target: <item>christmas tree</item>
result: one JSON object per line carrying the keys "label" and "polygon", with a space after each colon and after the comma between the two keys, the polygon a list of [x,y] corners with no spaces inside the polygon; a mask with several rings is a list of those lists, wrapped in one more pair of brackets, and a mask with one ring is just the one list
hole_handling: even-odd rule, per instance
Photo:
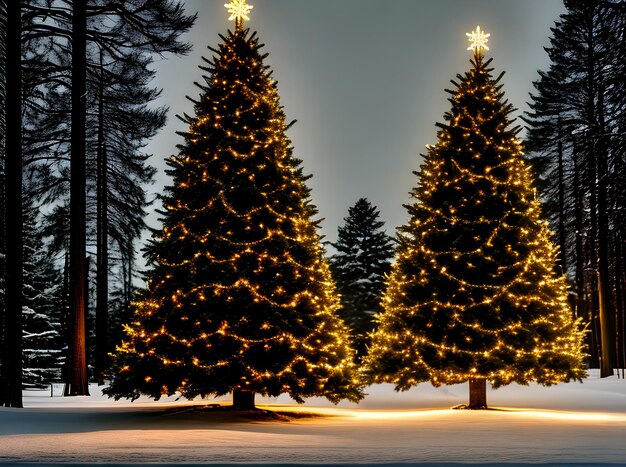
{"label": "christmas tree", "polygon": [[384,312],[378,316],[379,326],[372,339],[368,363],[373,381],[394,383],[397,390],[406,390],[420,382],[429,381],[435,386],[470,382],[470,408],[486,407],[486,381],[497,387],[511,383],[527,384],[532,381],[547,385],[583,378],[582,333],[573,318],[568,302],[565,278],[556,274],[557,249],[553,245],[547,222],[542,219],[530,169],[523,159],[521,144],[508,116],[515,109],[503,99],[500,82],[491,75],[490,60],[485,61],[483,54],[489,36],[478,29],[469,35],[474,53],[471,70],[459,76],[451,97],[452,109],[445,116],[446,124],[439,124],[438,143],[430,147],[418,174],[419,184],[411,193],[414,202],[406,207],[410,216],[409,223],[399,229],[400,243],[384,297]]}
{"label": "christmas tree", "polygon": [[208,67],[200,99],[195,106],[195,117],[188,117],[189,128],[179,154],[168,161],[173,182],[164,196],[163,228],[148,250],[153,263],[147,288],[140,293],[133,320],[126,328],[126,338],[115,353],[115,374],[108,395],[136,399],[141,393],[157,399],[162,395],[179,392],[184,398],[232,393],[235,408],[254,408],[254,393],[272,396],[286,393],[299,402],[310,396],[324,396],[335,403],[345,398],[355,401],[362,397],[346,327],[336,313],[340,303],[312,216],[316,213],[298,160],[294,158],[276,85],[260,51],[259,39],[242,26],[252,6],[241,0],[233,0],[226,5],[237,28],[223,39]]}
{"label": "christmas tree", "polygon": [[393,241],[382,229],[385,223],[379,220],[380,212],[366,198],[360,198],[349,210],[344,225],[339,227],[337,243],[331,243],[337,252],[331,258],[331,267],[341,298],[340,316],[351,329],[358,360],[366,354],[366,348],[369,342],[369,335],[374,327],[373,316],[383,310],[380,304],[386,274],[390,271],[393,252]]}

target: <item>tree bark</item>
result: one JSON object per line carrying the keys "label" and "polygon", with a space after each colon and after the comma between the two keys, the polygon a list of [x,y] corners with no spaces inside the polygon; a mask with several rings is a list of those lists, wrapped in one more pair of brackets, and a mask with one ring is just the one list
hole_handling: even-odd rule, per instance
{"label": "tree bark", "polygon": [[253,391],[240,389],[235,389],[233,392],[233,410],[255,410],[255,394]]}
{"label": "tree bark", "polygon": [[22,129],[21,118],[22,110],[21,89],[22,85],[21,62],[21,1],[6,1],[6,61],[5,108],[6,124],[5,147],[5,213],[4,211],[6,268],[5,291],[5,308],[0,330],[3,334],[0,388],[0,406],[23,408],[22,395],[22,305],[23,271],[22,198]]}
{"label": "tree bark", "polygon": [[576,318],[582,318],[585,324],[591,325],[591,332],[586,333],[586,340],[590,355],[590,366],[595,367],[599,367],[599,358],[595,339],[596,335],[593,314],[587,305],[585,282],[585,269],[584,238],[585,237],[583,216],[584,212],[583,189],[582,191],[580,166],[578,160],[578,147],[574,142],[572,158],[574,169],[574,175],[573,188],[575,208],[575,239],[576,293],[577,297],[576,304]]}
{"label": "tree bark", "polygon": [[128,242],[129,242],[127,256],[128,254],[127,263],[127,271],[128,277],[127,281],[126,298],[125,306],[126,318],[129,319],[132,317],[131,306],[133,295],[133,260],[134,262],[133,242],[130,238]]}
{"label": "tree bark", "polygon": [[558,172],[559,194],[559,211],[558,215],[559,243],[559,256],[562,274],[567,274],[567,258],[566,235],[566,226],[565,203],[566,192],[565,187],[564,165],[563,144],[560,135],[560,127],[559,130],[558,153]]}
{"label": "tree bark", "polygon": [[[99,385],[104,385],[104,375],[107,369],[108,325],[108,217],[107,150],[105,142],[104,115],[104,83],[101,76],[99,91],[98,118],[97,178],[97,257],[96,280],[96,336],[95,375]],[[100,58],[102,66],[102,52]]]}
{"label": "tree bark", "polygon": [[593,147],[587,149],[588,164],[587,168],[590,172],[587,179],[590,180],[589,185],[589,223],[587,239],[587,246],[589,254],[589,267],[594,272],[588,275],[588,279],[590,290],[590,299],[588,304],[590,308],[591,326],[591,330],[595,347],[594,351],[598,357],[598,365],[601,366],[602,352],[601,346],[602,338],[602,331],[600,323],[599,306],[598,264],[597,237],[598,237],[597,186],[597,169],[595,160],[592,159]]}
{"label": "tree bark", "polygon": [[485,378],[478,378],[469,380],[469,401],[468,408],[473,409],[486,409],[487,407],[486,397],[487,391],[487,382]]}
{"label": "tree bark", "polygon": [[604,115],[604,87],[599,85],[598,98],[598,109],[599,131],[596,144],[597,182],[598,186],[597,191],[598,230],[597,237],[598,259],[597,277],[599,313],[601,334],[601,378],[613,375],[615,364],[615,316],[610,297],[609,252],[608,217],[608,203],[607,199],[608,185],[608,151],[604,135],[605,128]]}
{"label": "tree bark", "polygon": [[70,337],[68,348],[68,383],[66,387],[66,396],[89,395],[86,356],[85,315],[85,285],[86,267],[85,263],[86,243],[86,128],[86,0],[74,0],[72,18],[72,88],[71,133],[70,230]]}
{"label": "tree bark", "polygon": [[616,347],[617,359],[616,357],[617,368],[622,368],[622,376],[626,365],[626,357],[624,337],[624,283],[626,279],[623,272],[623,263],[624,259],[623,248],[623,243],[620,235],[617,235],[615,251],[615,269],[614,273],[616,286],[615,290],[616,318]]}

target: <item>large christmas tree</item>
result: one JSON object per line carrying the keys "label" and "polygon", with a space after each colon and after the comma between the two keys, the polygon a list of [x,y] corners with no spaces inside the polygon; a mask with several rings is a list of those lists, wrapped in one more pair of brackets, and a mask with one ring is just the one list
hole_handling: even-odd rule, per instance
{"label": "large christmas tree", "polygon": [[486,407],[486,381],[496,387],[512,383],[527,384],[532,381],[545,385],[583,378],[582,334],[568,304],[565,278],[556,274],[557,251],[553,244],[547,222],[542,219],[530,169],[523,159],[521,145],[508,117],[514,109],[505,101],[499,84],[483,55],[488,35],[478,29],[469,35],[474,53],[471,69],[462,76],[451,94],[452,110],[445,115],[446,124],[439,124],[438,143],[430,147],[418,174],[419,184],[412,192],[413,203],[407,206],[411,221],[399,231],[400,244],[384,297],[384,306],[368,357],[368,365],[374,381],[394,383],[398,390],[406,390],[420,382],[429,381],[436,386],[470,381],[470,408]]}
{"label": "large christmas tree", "polygon": [[324,396],[335,403],[344,398],[355,401],[361,398],[348,331],[336,314],[339,301],[313,218],[315,214],[299,161],[293,157],[291,144],[285,133],[288,128],[279,101],[276,83],[264,63],[257,37],[242,26],[251,7],[243,0],[234,0],[226,5],[236,22],[236,30],[225,36],[208,68],[204,86],[179,154],[168,161],[173,182],[164,197],[164,227],[148,250],[154,262],[146,289],[140,295],[133,320],[126,328],[127,337],[116,353],[115,374],[108,395],[135,399],[143,393],[154,398],[179,392],[186,398],[233,393],[235,408],[253,408],[255,393],[273,396],[286,393],[299,402],[309,396]]}

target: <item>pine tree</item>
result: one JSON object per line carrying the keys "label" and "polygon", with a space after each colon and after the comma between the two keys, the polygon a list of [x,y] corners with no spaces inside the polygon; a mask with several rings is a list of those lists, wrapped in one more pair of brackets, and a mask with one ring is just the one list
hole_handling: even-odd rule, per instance
{"label": "pine tree", "polygon": [[368,334],[373,330],[374,325],[373,316],[383,310],[380,304],[386,275],[390,270],[390,264],[393,254],[393,241],[382,229],[385,223],[379,220],[380,212],[366,198],[360,198],[348,211],[349,216],[344,219],[345,224],[338,229],[338,241],[331,244],[338,252],[331,257],[331,267],[341,298],[341,306],[340,315],[346,324],[351,328],[358,360],[366,354],[366,348],[369,342]]}
{"label": "pine tree", "polygon": [[568,273],[575,285],[576,313],[589,327],[587,338],[590,351],[589,365],[600,368],[602,377],[612,376],[618,363],[623,367],[626,349],[623,335],[624,299],[621,275],[622,232],[626,231],[623,181],[626,176],[626,165],[624,161],[624,112],[626,100],[624,54],[626,50],[626,10],[623,2],[565,0],[565,11],[551,30],[550,45],[545,49],[551,64],[547,70],[540,71],[525,120],[528,124],[527,148],[531,151],[529,155],[539,175],[545,181],[540,188],[546,211],[559,235],[564,267],[570,266]]}
{"label": "pine tree", "polygon": [[102,382],[107,352],[108,279],[110,270],[115,271],[115,250],[109,254],[108,247],[115,248],[116,242],[108,242],[107,236],[113,241],[117,233],[131,244],[141,235],[134,233],[145,228],[146,184],[151,183],[154,169],[147,164],[148,155],[143,152],[146,142],[165,122],[165,109],[148,106],[159,96],[159,91],[148,86],[154,74],[152,57],[168,53],[185,54],[191,49],[190,44],[180,41],[180,36],[192,26],[197,15],[186,15],[183,2],[174,0],[130,0],[122,2],[103,0],[31,0],[22,3],[24,30],[22,37],[24,57],[24,137],[25,159],[48,173],[50,183],[42,194],[56,215],[50,219],[64,222],[69,217],[68,230],[61,223],[51,227],[56,233],[72,237],[68,247],[66,238],[56,239],[54,243],[70,249],[69,283],[71,291],[70,360],[66,395],[79,395],[88,393],[85,365],[88,359],[84,333],[91,296],[85,286],[90,276],[85,256],[92,243],[96,245],[97,265],[95,271],[97,290],[95,373]]}
{"label": "pine tree", "polygon": [[553,245],[547,222],[541,219],[541,208],[535,192],[530,168],[523,158],[521,144],[508,116],[515,109],[503,99],[500,82],[491,75],[490,60],[485,61],[482,52],[487,37],[479,29],[470,36],[475,51],[471,69],[463,75],[457,75],[456,90],[450,91],[452,108],[445,116],[446,124],[439,124],[438,143],[430,147],[418,174],[419,184],[412,192],[413,203],[407,206],[410,222],[400,229],[400,244],[384,297],[384,313],[379,316],[379,327],[374,335],[368,363],[375,382],[392,382],[398,390],[405,390],[420,382],[429,381],[435,386],[470,382],[470,408],[486,407],[486,380],[496,387],[512,383],[527,384],[532,381],[545,385],[584,378],[581,332],[574,321],[568,304],[565,278],[555,273],[558,250]]}
{"label": "pine tree", "polygon": [[40,387],[54,381],[61,381],[61,369],[64,359],[62,354],[63,340],[61,329],[61,313],[63,309],[63,296],[62,277],[42,240],[42,236],[37,224],[38,210],[31,201],[26,200],[24,206],[24,295],[22,312],[23,316],[23,384]]}
{"label": "pine tree", "polygon": [[146,290],[140,292],[132,322],[126,328],[126,338],[115,356],[115,374],[108,395],[135,399],[142,393],[154,398],[179,392],[184,398],[232,393],[235,408],[254,408],[254,393],[275,396],[285,392],[298,402],[309,396],[324,396],[335,403],[344,397],[356,401],[362,396],[355,382],[355,368],[347,328],[336,315],[339,302],[314,222],[304,176],[285,133],[288,128],[279,100],[276,84],[263,60],[257,36],[242,27],[249,5],[237,0],[227,6],[238,11],[231,18],[237,18],[237,28],[225,37],[208,68],[202,95],[195,106],[195,117],[188,117],[189,129],[179,154],[168,159],[173,183],[164,196],[163,228],[147,251],[154,260]]}

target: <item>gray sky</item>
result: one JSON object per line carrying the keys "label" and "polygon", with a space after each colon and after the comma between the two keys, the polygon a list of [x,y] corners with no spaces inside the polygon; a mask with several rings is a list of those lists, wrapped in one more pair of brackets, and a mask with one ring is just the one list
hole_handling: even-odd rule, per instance
{"label": "gray sky", "polygon": [[[273,69],[288,120],[299,120],[288,133],[295,146],[294,155],[304,161],[305,172],[314,174],[309,183],[314,201],[323,217],[322,232],[332,242],[349,208],[359,197],[366,197],[379,208],[389,234],[408,219],[402,204],[409,200],[408,193],[417,181],[412,171],[418,169],[426,145],[436,142],[435,121],[441,121],[449,105],[444,88],[452,87],[449,80],[468,69],[470,56],[466,34],[478,25],[491,35],[487,57],[493,57],[494,75],[506,70],[503,82],[507,97],[520,111],[524,110],[538,69],[546,69],[548,61],[543,47],[548,44],[550,28],[564,10],[561,0],[247,0],[254,6],[248,26],[257,32],[269,55],[267,62]],[[157,63],[156,85],[164,90],[159,103],[170,106],[169,123],[146,149],[155,156],[150,161],[160,170],[153,191],[158,192],[170,181],[163,171],[165,158],[177,152],[175,146],[183,140],[174,131],[186,129],[174,114],[193,113],[193,106],[184,96],[198,97],[199,91],[192,82],[201,80],[200,56],[212,56],[206,45],[216,46],[220,40],[218,35],[233,27],[223,5],[228,0],[186,0],[187,12],[199,12],[198,21],[186,38],[195,47],[188,57],[167,59]],[[155,227],[157,215],[151,215],[148,222]]]}

